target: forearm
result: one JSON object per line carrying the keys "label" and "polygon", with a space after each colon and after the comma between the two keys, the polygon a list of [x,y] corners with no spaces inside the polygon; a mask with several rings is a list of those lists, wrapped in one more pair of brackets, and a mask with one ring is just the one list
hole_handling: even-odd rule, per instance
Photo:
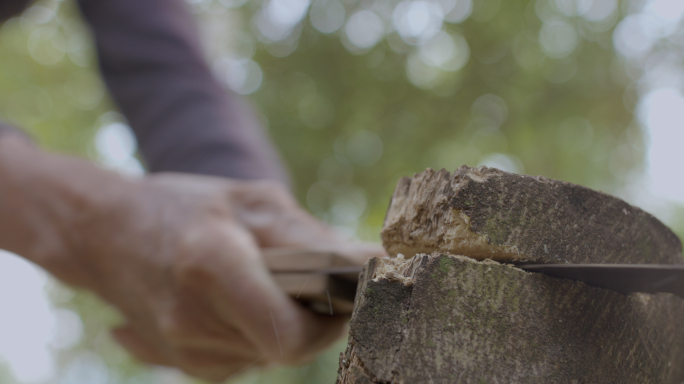
{"label": "forearm", "polygon": [[[0,134],[0,248],[16,253],[42,266],[59,277],[69,281],[69,270],[74,268],[83,249],[82,240],[94,235],[93,223],[105,219],[115,222],[123,212],[119,209],[136,189],[137,182],[125,179],[115,173],[100,169],[84,160],[43,152],[20,134]],[[72,281],[79,285],[83,281]]]}

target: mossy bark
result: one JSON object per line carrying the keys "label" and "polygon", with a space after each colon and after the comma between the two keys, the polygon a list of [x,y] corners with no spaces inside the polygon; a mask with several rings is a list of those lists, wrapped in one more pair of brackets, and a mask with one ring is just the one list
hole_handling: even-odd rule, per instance
{"label": "mossy bark", "polygon": [[337,384],[498,383],[618,383],[623,384],[682,383],[684,376],[684,299],[667,294],[622,294],[572,281],[526,272],[512,266],[488,260],[547,263],[641,263],[682,264],[681,243],[676,235],[651,215],[616,198],[578,185],[543,178],[518,175],[484,167],[462,167],[454,173],[430,170],[399,181],[391,202],[382,232],[383,244],[391,256],[401,253],[410,258],[371,259],[361,276],[351,322],[348,348],[341,358]]}
{"label": "mossy bark", "polygon": [[350,326],[349,344],[340,361],[338,384],[384,383],[388,384],[449,383],[616,383],[624,384],[677,383],[684,381],[684,300],[668,294],[634,294],[626,296],[609,290],[590,287],[580,282],[553,278],[490,261],[479,262],[469,258],[436,253],[432,255],[419,255],[402,265],[391,267],[408,278],[401,279],[380,272],[388,261],[373,259],[365,267],[360,280],[355,309]]}
{"label": "mossy bark", "polygon": [[[682,246],[677,236],[653,216],[615,197],[574,184],[545,178],[513,174],[487,167],[473,168],[462,166],[455,172],[427,170],[414,176],[400,180],[392,198],[382,233],[383,244],[390,254],[402,253],[408,256],[436,251],[467,255],[479,259],[489,258],[502,261],[552,263],[682,263]],[[455,234],[454,226],[463,225],[463,230]]]}

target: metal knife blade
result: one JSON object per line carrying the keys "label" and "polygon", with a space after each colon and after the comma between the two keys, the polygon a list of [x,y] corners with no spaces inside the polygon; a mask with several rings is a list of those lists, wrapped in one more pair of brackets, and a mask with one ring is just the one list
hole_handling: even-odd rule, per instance
{"label": "metal knife blade", "polygon": [[581,281],[588,285],[613,290],[625,294],[633,292],[652,293],[664,292],[671,293],[684,298],[684,265],[633,264],[526,264],[516,266],[530,272],[539,272],[552,277],[569,279]]}
{"label": "metal knife blade", "polygon": [[[294,297],[299,298],[305,287],[309,294],[307,300],[323,304],[326,308],[340,307],[336,312],[351,312],[356,282],[362,267],[334,251],[283,249],[274,249],[264,251],[264,260],[283,289]],[[530,272],[538,272],[552,277],[579,280],[591,286],[609,289],[625,294],[633,292],[654,293],[662,292],[674,294],[684,298],[684,265],[630,264],[519,264],[515,266]]]}

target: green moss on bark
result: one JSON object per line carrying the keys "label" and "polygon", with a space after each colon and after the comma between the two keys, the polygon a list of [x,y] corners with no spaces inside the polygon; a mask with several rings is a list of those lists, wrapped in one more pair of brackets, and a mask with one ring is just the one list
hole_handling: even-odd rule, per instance
{"label": "green moss on bark", "polygon": [[[464,257],[436,254],[419,256],[409,262],[418,268],[410,268],[413,283],[409,287],[401,282],[383,279],[372,281],[376,261],[368,265],[366,285],[373,288],[373,294],[361,296],[351,322],[349,347],[343,359],[360,362],[366,379],[380,383],[475,383],[482,382],[531,383],[618,383],[623,384],[680,383],[684,377],[684,330],[678,324],[684,316],[684,300],[668,294],[649,295],[643,294],[624,295],[611,291],[587,286],[582,283],[525,272],[513,267],[489,261],[479,262]],[[351,368],[341,365],[338,384],[361,383],[348,374]],[[382,315],[373,312],[380,305]]]}

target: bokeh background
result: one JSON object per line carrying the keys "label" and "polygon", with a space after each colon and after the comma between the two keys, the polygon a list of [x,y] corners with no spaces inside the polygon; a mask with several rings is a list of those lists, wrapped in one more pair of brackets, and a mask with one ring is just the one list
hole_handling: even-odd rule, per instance
{"label": "bokeh background", "polygon": [[[198,19],[207,57],[218,78],[229,88],[252,101],[291,171],[294,191],[303,206],[350,237],[377,242],[385,210],[397,179],[429,167],[453,170],[462,164],[491,166],[513,172],[550,177],[577,183],[617,195],[655,214],[680,234],[684,234],[684,66],[683,0],[188,0],[188,6]],[[145,169],[136,156],[136,144],[123,117],[114,108],[98,76],[91,39],[71,0],[40,0],[21,16],[0,24],[0,118],[23,128],[47,149],[82,156],[126,174],[141,175]],[[131,360],[110,338],[108,328],[120,321],[116,312],[88,293],[69,289],[17,257],[0,253],[0,383],[116,384],[121,383],[192,383],[176,371],[144,367]],[[309,366],[260,372],[241,372],[232,383],[333,383],[343,340]]]}

